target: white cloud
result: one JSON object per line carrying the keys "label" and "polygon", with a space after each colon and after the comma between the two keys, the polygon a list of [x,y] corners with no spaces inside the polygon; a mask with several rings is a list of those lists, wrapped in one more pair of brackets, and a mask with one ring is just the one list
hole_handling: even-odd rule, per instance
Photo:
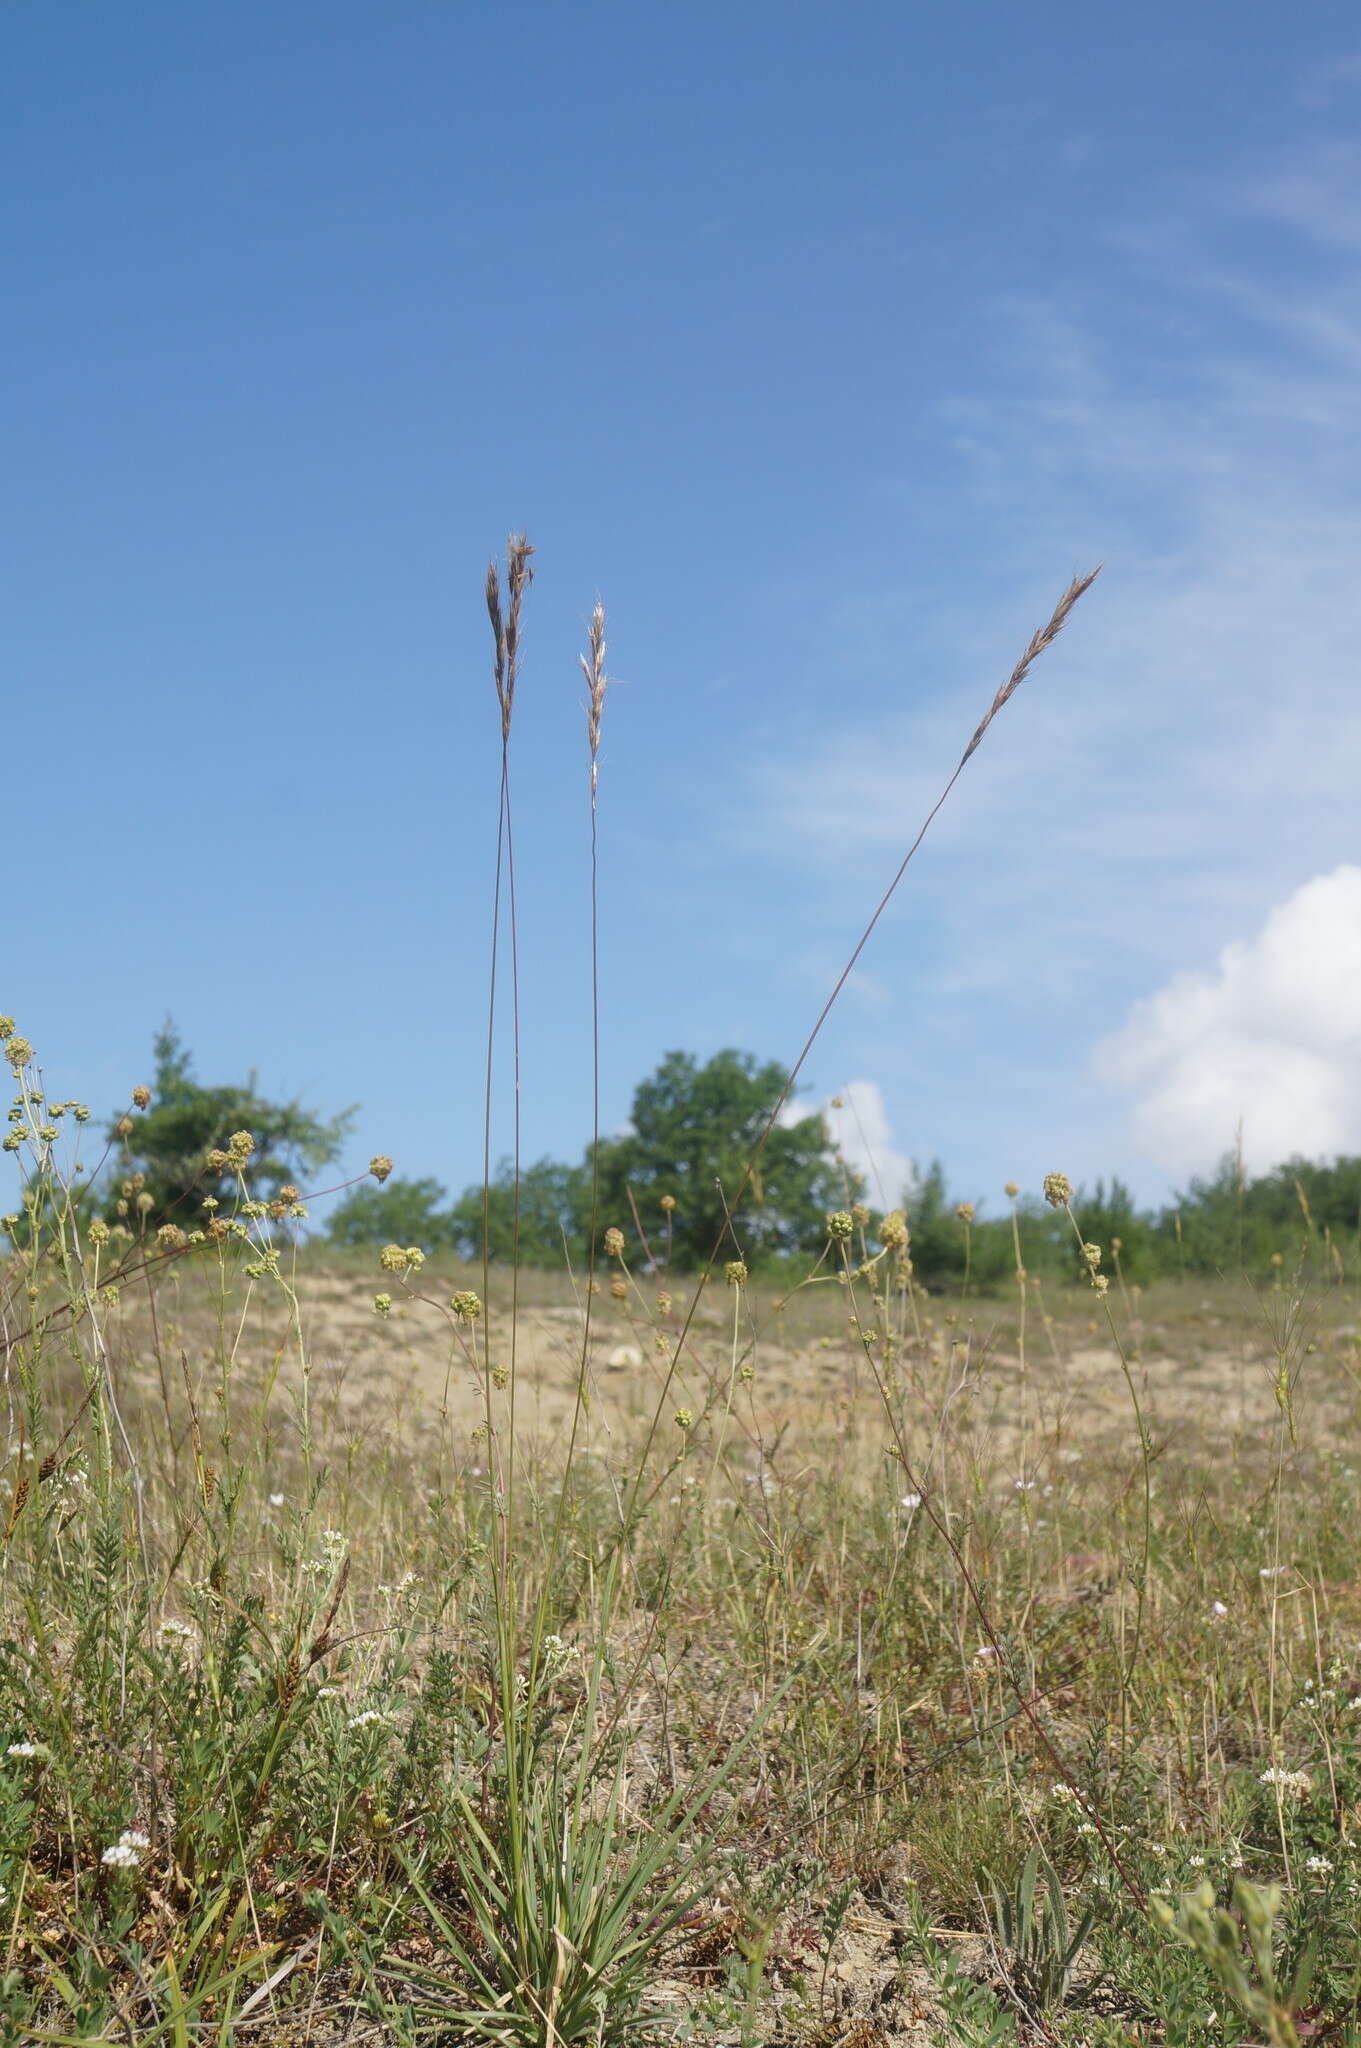
{"label": "white cloud", "polygon": [[1232,1145],[1241,1118],[1245,1161],[1249,1171],[1263,1171],[1296,1154],[1314,1157],[1361,1151],[1361,867],[1347,863],[1306,883],[1272,911],[1253,940],[1224,947],[1213,972],[1184,972],[1133,1009],[1124,1028],[1099,1048],[1096,1067],[1104,1081],[1135,1091],[1132,1125],[1137,1144],[1169,1174],[1184,1175],[1209,1169]]}
{"label": "white cloud", "polygon": [[885,1210],[899,1205],[916,1178],[913,1160],[896,1146],[881,1090],[876,1082],[862,1078],[849,1081],[832,1098],[820,1105],[836,1146],[853,1170],[864,1176],[869,1201]]}

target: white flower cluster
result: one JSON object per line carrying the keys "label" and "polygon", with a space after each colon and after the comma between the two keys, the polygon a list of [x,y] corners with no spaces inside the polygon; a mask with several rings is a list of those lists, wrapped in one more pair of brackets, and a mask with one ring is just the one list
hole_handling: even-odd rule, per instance
{"label": "white flower cluster", "polygon": [[412,1592],[423,1583],[421,1577],[412,1571],[408,1571],[394,1584],[380,1582],[376,1590],[381,1594],[396,1597],[404,1596]]}
{"label": "white flower cluster", "polygon": [[321,1557],[303,1562],[302,1571],[314,1575],[333,1573],[344,1557],[348,1548],[348,1540],[342,1531],[331,1529],[324,1529],[320,1537]]}
{"label": "white flower cluster", "polygon": [[1312,1781],[1308,1771],[1292,1771],[1273,1764],[1260,1774],[1259,1782],[1265,1785],[1278,1788],[1282,1794],[1301,1799],[1307,1797],[1312,1789]]}
{"label": "white flower cluster", "polygon": [[138,1867],[142,1859],[141,1853],[150,1847],[149,1835],[138,1829],[128,1829],[121,1834],[118,1842],[103,1851],[101,1861],[103,1865],[114,1868],[127,1869]]}

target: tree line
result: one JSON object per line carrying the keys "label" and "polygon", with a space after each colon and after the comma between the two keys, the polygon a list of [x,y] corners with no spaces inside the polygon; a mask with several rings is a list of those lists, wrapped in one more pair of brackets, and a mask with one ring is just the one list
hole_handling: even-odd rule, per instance
{"label": "tree line", "polygon": [[[711,1258],[743,1258],[751,1268],[787,1267],[816,1256],[826,1242],[828,1213],[858,1207],[864,1188],[836,1150],[822,1113],[782,1114],[747,1172],[762,1131],[789,1078],[784,1067],[729,1048],[702,1063],[686,1052],[670,1052],[634,1092],[629,1126],[571,1163],[544,1158],[523,1165],[517,1180],[509,1161],[453,1198],[434,1177],[366,1181],[308,1227],[336,1246],[418,1245],[426,1252],[481,1258],[484,1242],[493,1263],[582,1267],[606,1228],[622,1229],[634,1262],[694,1271]],[[1246,1176],[1231,1156],[1160,1208],[1139,1208],[1118,1177],[1075,1192],[1072,1205],[1082,1232],[1132,1284],[1176,1274],[1270,1273],[1306,1257],[1342,1272],[1361,1255],[1361,1157],[1289,1161],[1262,1175]],[[259,1199],[292,1198],[340,1157],[355,1111],[323,1119],[299,1104],[267,1102],[254,1085],[203,1087],[172,1024],[155,1041],[150,1104],[142,1115],[110,1120],[113,1158],[94,1196],[106,1214],[144,1229],[201,1222],[204,1198],[229,1206],[234,1197],[233,1169],[222,1161],[234,1131],[251,1131],[250,1190]],[[1078,1273],[1077,1241],[1070,1220],[1034,1194],[1011,1190],[993,1206],[952,1194],[943,1165],[935,1162],[902,1197],[915,1276],[927,1286],[997,1288],[1015,1278],[1018,1239],[1026,1270],[1060,1276]],[[878,1216],[865,1211],[864,1226],[871,1239]]]}

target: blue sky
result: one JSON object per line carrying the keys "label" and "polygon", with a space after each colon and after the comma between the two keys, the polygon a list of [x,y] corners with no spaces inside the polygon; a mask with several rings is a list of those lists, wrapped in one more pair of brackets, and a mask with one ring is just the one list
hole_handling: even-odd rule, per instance
{"label": "blue sky", "polygon": [[808,1103],[845,1096],[844,1141],[870,1145],[890,1195],[909,1161],[942,1156],[958,1194],[994,1201],[1003,1180],[1120,1171],[1149,1199],[1217,1160],[1242,1120],[1249,1161],[1361,1148],[1361,549],[1361,38],[1349,5],[796,7],[127,6],[8,11],[3,37],[4,407],[10,933],[1,1003],[40,1048],[52,1090],[112,1108],[147,1072],[154,1029],[172,1011],[207,1081],[243,1077],[326,1110],[361,1102],[351,1161],[380,1149],[457,1189],[477,1173],[498,734],[481,585],[487,558],[521,525],[538,548],[512,749],[522,907],[525,1150],[576,1157],[590,1130],[586,754],[578,652],[598,593],[611,645],[601,784],[604,1123],[622,1125],[633,1087],[670,1047],[792,1058],[870,907],[1000,679],[1074,571],[1105,561],[1101,580],[976,757],[808,1065]]}

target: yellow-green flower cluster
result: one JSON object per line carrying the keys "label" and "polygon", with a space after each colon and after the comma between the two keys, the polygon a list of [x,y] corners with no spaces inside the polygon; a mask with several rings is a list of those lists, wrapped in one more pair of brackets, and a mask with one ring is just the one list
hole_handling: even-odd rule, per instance
{"label": "yellow-green flower cluster", "polygon": [[395,1244],[389,1244],[380,1251],[380,1265],[384,1271],[403,1275],[420,1269],[425,1262],[425,1254],[419,1247],[411,1246],[403,1248]]}

